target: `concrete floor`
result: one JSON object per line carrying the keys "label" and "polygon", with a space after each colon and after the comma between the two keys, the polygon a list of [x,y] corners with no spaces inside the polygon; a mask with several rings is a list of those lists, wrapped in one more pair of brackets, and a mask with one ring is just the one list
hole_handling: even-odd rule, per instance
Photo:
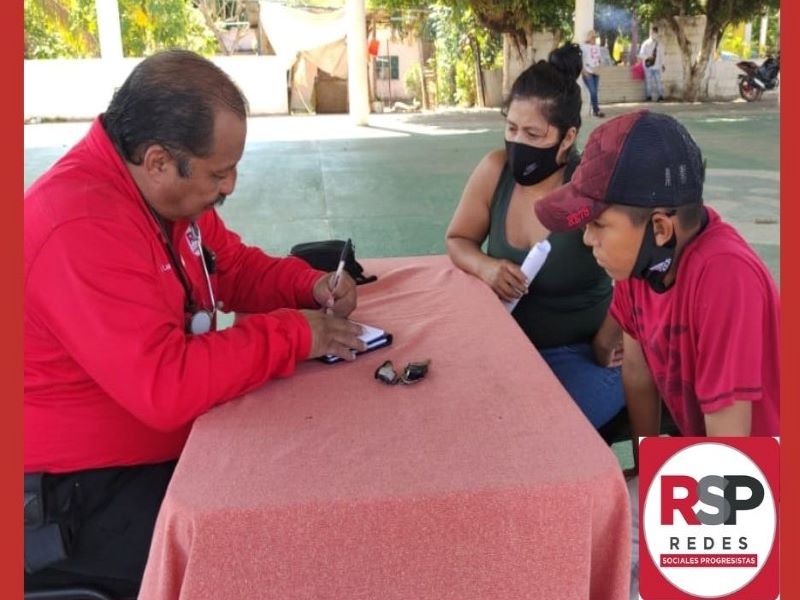
{"label": "concrete floor", "polygon": [[[250,118],[247,148],[240,164],[238,188],[219,212],[230,227],[240,233],[246,242],[260,246],[270,253],[285,254],[294,243],[319,239],[352,237],[359,258],[444,253],[443,236],[469,173],[486,152],[502,145],[503,121],[497,110],[452,110],[435,113],[384,114],[371,116],[369,127],[353,127],[345,115]],[[765,260],[778,281],[779,235],[779,113],[775,95],[756,103],[734,102],[689,105],[676,103],[648,104],[651,109],[671,113],[684,122],[703,150],[708,163],[705,200],[735,225]],[[88,129],[88,122],[25,125],[25,183],[26,187]],[[646,105],[632,104],[603,107],[609,117]],[[580,146],[600,120],[588,116],[579,136]]]}

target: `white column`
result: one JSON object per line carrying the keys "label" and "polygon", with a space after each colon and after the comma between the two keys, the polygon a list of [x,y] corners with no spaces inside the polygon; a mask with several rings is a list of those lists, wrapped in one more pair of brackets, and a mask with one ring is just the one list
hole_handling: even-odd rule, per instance
{"label": "white column", "polygon": [[[574,29],[574,33],[573,42],[580,44],[585,42],[587,32],[594,28],[594,0],[575,0]],[[583,103],[582,112],[584,116],[590,115],[592,110],[590,100],[590,95],[580,75],[578,81],[583,93]]]}
{"label": "white column", "polygon": [[763,55],[766,50],[767,31],[768,25],[768,18],[765,14],[761,19],[761,24],[759,38],[759,55]]}
{"label": "white column", "polygon": [[123,58],[122,38],[118,4],[117,0],[95,0],[97,18],[101,58],[108,59],[116,59]]}
{"label": "white column", "polygon": [[743,45],[744,53],[743,58],[748,59],[750,58],[752,39],[752,22],[747,22],[744,27],[743,40]]}
{"label": "white column", "polygon": [[586,33],[590,30],[594,28],[594,0],[575,0],[574,33],[573,41],[577,43],[581,43],[585,42]]}
{"label": "white column", "polygon": [[347,48],[348,58],[348,90],[349,112],[356,125],[367,125],[369,110],[369,96],[367,78],[367,41],[365,0],[347,0],[346,7],[346,13],[348,21]]}

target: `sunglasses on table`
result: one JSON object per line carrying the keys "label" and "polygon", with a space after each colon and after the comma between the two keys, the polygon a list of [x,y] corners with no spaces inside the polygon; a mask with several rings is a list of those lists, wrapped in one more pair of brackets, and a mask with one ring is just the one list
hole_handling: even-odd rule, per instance
{"label": "sunglasses on table", "polygon": [[431,361],[429,360],[408,363],[402,371],[398,373],[391,360],[387,360],[380,366],[376,370],[374,376],[377,379],[388,385],[394,385],[399,383],[408,384],[416,383],[425,378]]}

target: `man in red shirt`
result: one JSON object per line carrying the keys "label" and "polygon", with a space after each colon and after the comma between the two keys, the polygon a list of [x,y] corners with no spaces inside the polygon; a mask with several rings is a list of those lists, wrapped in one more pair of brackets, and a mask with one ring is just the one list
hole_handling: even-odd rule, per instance
{"label": "man in red shirt", "polygon": [[[246,100],[232,81],[212,63],[189,51],[167,51],[146,59],[135,68],[87,135],[26,191],[24,211],[24,374],[26,589],[71,584],[95,585],[123,598],[137,595],[156,515],[177,458],[196,417],[275,378],[290,375],[298,362],[330,353],[352,360],[352,349],[364,350],[359,327],[345,319],[357,305],[354,281],[345,275],[332,290],[332,277],[295,258],[274,258],[246,245],[224,225],[214,209],[234,188],[246,132]],[[224,331],[215,332],[216,310],[256,313]]]}
{"label": "man in red shirt", "polygon": [[[570,182],[538,203],[535,208],[541,222],[553,232],[585,227],[584,242],[591,247],[597,261],[615,281],[611,312],[624,330],[622,376],[633,439],[634,457],[638,466],[638,437],[659,435],[661,398],[684,436],[779,436],[779,295],[767,268],[741,236],[702,202],[705,165],[700,150],[685,128],[671,116],[642,111],[617,117],[594,130],[587,141],[582,160]],[[634,548],[638,545],[638,526],[636,480],[629,483],[632,494]],[[637,587],[637,568],[634,563],[632,584]]]}

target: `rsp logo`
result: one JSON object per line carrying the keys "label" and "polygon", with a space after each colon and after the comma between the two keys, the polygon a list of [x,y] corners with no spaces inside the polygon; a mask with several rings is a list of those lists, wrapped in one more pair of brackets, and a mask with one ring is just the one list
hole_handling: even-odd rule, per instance
{"label": "rsp logo", "polygon": [[777,525],[778,442],[773,438],[645,438],[640,446],[640,593],[643,598],[668,598],[676,600],[690,598],[776,598],[778,588]]}
{"label": "rsp logo", "polygon": [[[756,509],[764,501],[764,487],[756,478],[746,475],[707,475],[698,480],[686,475],[662,475],[661,480],[661,525],[673,525],[673,520],[676,512],[680,514],[687,525],[737,525],[737,512]],[[698,502],[715,510],[709,511],[693,508]],[[750,494],[741,499],[738,490],[747,490]],[[686,496],[678,496],[677,490],[686,491]]]}

